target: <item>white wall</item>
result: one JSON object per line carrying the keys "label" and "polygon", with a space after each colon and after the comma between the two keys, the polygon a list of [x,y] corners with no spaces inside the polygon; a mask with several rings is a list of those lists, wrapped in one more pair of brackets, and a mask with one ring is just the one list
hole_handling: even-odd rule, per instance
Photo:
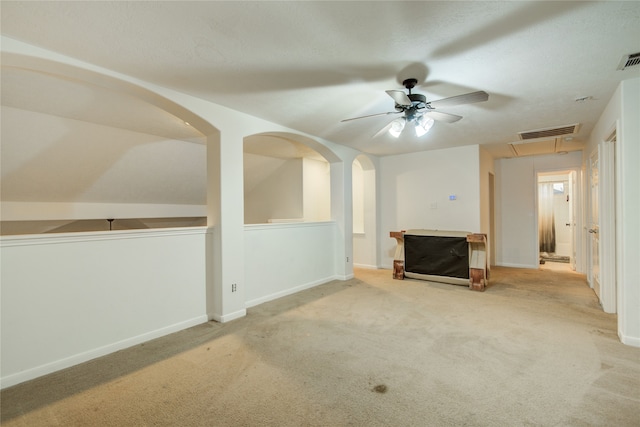
{"label": "white wall", "polygon": [[363,169],[359,161],[355,160],[352,165],[352,183],[353,189],[352,193],[353,209],[353,230],[354,234],[363,234],[364,232],[365,217],[364,212],[364,176]]}
{"label": "white wall", "polygon": [[353,215],[354,219],[353,238],[353,260],[354,266],[369,268],[378,268],[377,255],[377,211],[378,207],[376,203],[376,169],[371,157],[359,156],[353,163],[352,171],[353,183]]}
{"label": "white wall", "polygon": [[[613,130],[617,130],[617,140],[615,144],[616,180],[615,214],[616,234],[616,258],[615,273],[617,289],[618,335],[623,343],[640,347],[640,273],[637,262],[640,258],[640,222],[639,218],[640,204],[640,132],[640,78],[622,81],[593,130],[585,154],[585,160],[610,135]],[[611,212],[601,212],[601,219]]]}
{"label": "white wall", "polygon": [[57,202],[12,202],[3,200],[0,206],[0,218],[4,221],[44,221],[92,219],[123,218],[161,218],[184,217],[201,217],[206,216],[206,205],[168,204],[134,203],[89,203]]}
{"label": "white wall", "polygon": [[[0,217],[3,221],[65,220],[121,218],[193,217],[206,215],[205,187],[206,183],[204,155],[206,149],[204,144],[164,138],[152,135],[14,108],[2,106],[0,161],[2,167]],[[107,145],[110,150],[95,149]]]}
{"label": "white wall", "polygon": [[303,174],[302,178],[303,182],[303,218],[307,221],[327,221],[331,219],[331,195],[330,166],[329,162],[316,160],[309,158],[302,158],[302,164]]}
{"label": "white wall", "polygon": [[205,246],[206,228],[100,232],[51,235],[2,237],[0,241],[2,263],[1,278],[1,359],[2,388],[207,321],[206,307]]}
{"label": "white wall", "polygon": [[620,258],[617,270],[619,278],[620,295],[619,312],[619,336],[624,343],[640,347],[640,271],[637,264],[640,256],[640,119],[640,77],[632,80],[623,81],[621,85],[622,99],[621,131],[619,137],[620,143],[618,157],[619,176],[621,177],[618,198],[620,202],[619,213],[620,230],[619,247]]}
{"label": "white wall", "polygon": [[480,228],[479,232],[487,234],[487,250],[488,264],[491,265],[495,262],[491,258],[492,251],[491,248],[494,243],[491,239],[492,234],[490,229],[495,225],[491,223],[490,213],[492,208],[491,203],[491,191],[489,174],[495,175],[494,160],[490,154],[479,146],[480,170],[479,175],[479,200]]}
{"label": "white wall", "polygon": [[273,157],[253,154],[244,152],[244,174],[245,178],[244,201],[245,224],[263,224],[272,219],[303,219],[307,221],[325,221],[330,220],[331,195],[330,190],[330,166],[328,162],[315,160],[308,158],[282,159]]}
{"label": "white wall", "polygon": [[[382,268],[392,268],[396,244],[395,239],[389,238],[389,232],[410,229],[432,229],[477,232],[481,232],[480,215],[480,187],[478,183],[480,174],[480,162],[478,145],[384,157],[380,159],[380,201],[380,257]],[[455,195],[456,200],[449,200],[450,195]]]}
{"label": "white wall", "polygon": [[582,152],[572,152],[565,155],[532,156],[497,160],[495,168],[496,174],[496,258],[496,265],[512,267],[533,268],[539,268],[539,250],[537,242],[537,173],[542,171],[563,170],[580,168],[582,163]]}
{"label": "white wall", "polygon": [[251,183],[245,180],[244,201],[244,208],[245,224],[267,223],[269,219],[294,219],[303,218],[303,186],[302,159],[280,159],[266,156],[244,153],[244,163],[245,177],[250,170],[252,177],[260,176]]}
{"label": "white wall", "polygon": [[[111,203],[113,207],[126,203],[166,205],[206,205],[206,179],[205,144],[186,142],[142,133],[3,106],[0,149],[2,202],[47,202],[72,204]],[[113,216],[122,217],[117,210]]]}
{"label": "white wall", "polygon": [[250,267],[245,272],[247,308],[338,278],[335,273],[335,256],[334,252],[336,231],[336,222],[310,222],[306,223],[254,225],[245,225],[245,265]]}

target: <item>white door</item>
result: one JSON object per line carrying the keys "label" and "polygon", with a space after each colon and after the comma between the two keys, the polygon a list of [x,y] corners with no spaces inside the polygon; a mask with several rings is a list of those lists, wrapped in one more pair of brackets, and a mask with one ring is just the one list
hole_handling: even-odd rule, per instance
{"label": "white door", "polygon": [[591,281],[591,285],[599,299],[601,299],[600,284],[600,262],[599,249],[600,245],[599,240],[599,200],[598,196],[599,176],[599,163],[598,150],[595,150],[591,156],[590,163],[590,211],[588,229],[590,240],[589,244],[590,250],[590,259],[589,274]]}

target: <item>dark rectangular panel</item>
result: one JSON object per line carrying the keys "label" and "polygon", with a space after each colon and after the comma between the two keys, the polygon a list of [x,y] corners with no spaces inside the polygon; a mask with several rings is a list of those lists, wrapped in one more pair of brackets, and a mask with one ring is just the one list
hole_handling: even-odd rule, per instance
{"label": "dark rectangular panel", "polygon": [[411,235],[404,235],[405,263],[405,271],[413,273],[451,277],[469,279],[469,254],[468,243],[464,237],[425,236]]}

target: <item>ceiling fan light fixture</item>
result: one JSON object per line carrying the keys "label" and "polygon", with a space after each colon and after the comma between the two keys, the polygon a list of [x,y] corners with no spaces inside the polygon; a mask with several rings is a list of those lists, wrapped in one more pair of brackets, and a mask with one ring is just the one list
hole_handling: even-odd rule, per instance
{"label": "ceiling fan light fixture", "polygon": [[416,123],[415,130],[417,136],[420,137],[426,134],[430,130],[434,123],[434,119],[427,116],[423,115],[416,119]]}
{"label": "ceiling fan light fixture", "polygon": [[404,113],[404,117],[391,121],[371,137],[376,137],[387,132],[395,138],[399,137],[408,121],[412,124],[418,137],[425,135],[431,128],[436,120],[451,123],[457,122],[463,116],[437,111],[440,106],[452,106],[487,101],[489,96],[485,91],[479,91],[428,102],[425,95],[411,93],[417,83],[417,79],[412,78],[402,81],[408,93],[400,90],[387,90],[386,92],[394,101],[395,111],[391,111],[340,120],[343,122],[372,117],[384,116],[392,114]]}
{"label": "ceiling fan light fixture", "polygon": [[399,137],[401,133],[405,126],[406,122],[404,118],[397,118],[391,122],[391,125],[388,132],[394,137],[397,138]]}

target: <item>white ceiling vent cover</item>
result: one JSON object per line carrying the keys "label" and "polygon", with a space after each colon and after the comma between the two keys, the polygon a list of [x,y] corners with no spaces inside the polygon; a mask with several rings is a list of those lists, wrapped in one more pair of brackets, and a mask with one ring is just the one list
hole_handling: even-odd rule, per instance
{"label": "white ceiling vent cover", "polygon": [[640,65],[640,52],[636,53],[623,56],[623,57],[621,61],[618,66],[617,70],[623,70],[630,67]]}
{"label": "white ceiling vent cover", "polygon": [[559,127],[542,129],[527,131],[519,132],[518,134],[521,140],[526,140],[542,138],[547,138],[564,135],[568,135],[577,133],[579,128],[580,124],[573,124]]}

